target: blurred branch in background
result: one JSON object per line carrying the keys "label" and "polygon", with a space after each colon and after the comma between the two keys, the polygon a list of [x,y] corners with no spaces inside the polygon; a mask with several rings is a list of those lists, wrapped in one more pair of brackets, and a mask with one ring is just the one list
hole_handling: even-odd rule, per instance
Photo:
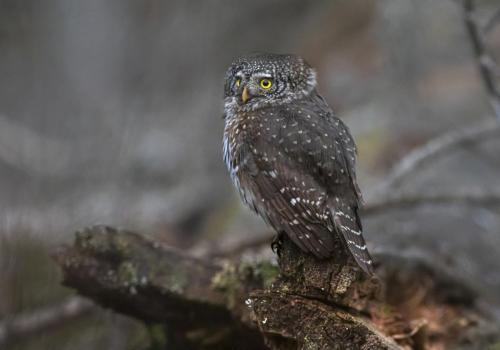
{"label": "blurred branch in background", "polygon": [[70,146],[62,141],[46,137],[0,114],[0,161],[27,172],[31,174],[36,175],[55,177],[61,177],[67,174],[68,170],[74,168],[74,156],[71,151]]}
{"label": "blurred branch in background", "polygon": [[50,329],[59,327],[67,322],[71,322],[91,312],[94,307],[93,303],[87,299],[77,296],[69,297],[65,300],[59,303],[21,314],[16,315],[0,321],[0,347],[13,342],[21,340],[47,331]]}
{"label": "blurred branch in background", "polygon": [[440,194],[432,195],[427,195],[420,197],[414,196],[405,196],[398,198],[388,198],[381,201],[367,204],[363,210],[363,215],[373,215],[392,209],[397,209],[412,208],[421,205],[430,205],[434,204],[439,205],[476,205],[485,207],[492,206],[496,206],[500,205],[500,193],[472,192],[467,193]]}
{"label": "blurred branch in background", "polygon": [[[392,209],[413,209],[416,207],[424,205],[468,205],[485,207],[500,206],[500,193],[482,192],[465,192],[463,193],[439,194],[434,195],[390,197],[377,201],[367,203],[362,210],[362,215],[366,217],[380,214]],[[270,246],[274,233],[260,234],[254,238],[241,241],[227,247],[219,248],[213,248],[208,251],[202,243],[201,247],[195,246],[190,250],[194,255],[206,258],[229,258],[241,255],[246,252],[261,249],[266,246]]]}
{"label": "blurred branch in background", "polygon": [[495,77],[499,70],[499,65],[490,54],[485,43],[485,35],[497,25],[499,24],[500,18],[500,6],[493,15],[487,22],[483,29],[480,28],[475,15],[475,4],[474,0],[463,0],[464,19],[468,34],[478,63],[481,76],[488,94],[489,94],[489,100],[498,121],[500,123],[500,90],[497,85]]}
{"label": "blurred branch in background", "polygon": [[468,144],[478,142],[499,134],[500,128],[498,124],[490,120],[486,122],[459,130],[453,130],[437,137],[431,140],[422,146],[417,148],[409,153],[398,162],[380,184],[376,186],[374,190],[367,193],[367,202],[371,202],[380,197],[384,197],[386,193],[390,193],[389,189],[399,185],[409,176],[413,174],[415,170],[434,160],[447,152],[454,151],[459,147]]}
{"label": "blurred branch in background", "polygon": [[487,22],[483,30],[486,35],[489,31],[490,31],[500,23],[500,7],[499,7]]}

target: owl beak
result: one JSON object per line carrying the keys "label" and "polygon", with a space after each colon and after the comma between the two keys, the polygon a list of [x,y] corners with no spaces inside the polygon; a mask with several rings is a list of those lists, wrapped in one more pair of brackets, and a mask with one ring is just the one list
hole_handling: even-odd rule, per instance
{"label": "owl beak", "polygon": [[249,100],[251,96],[247,87],[246,85],[243,89],[241,96],[242,102],[245,103]]}

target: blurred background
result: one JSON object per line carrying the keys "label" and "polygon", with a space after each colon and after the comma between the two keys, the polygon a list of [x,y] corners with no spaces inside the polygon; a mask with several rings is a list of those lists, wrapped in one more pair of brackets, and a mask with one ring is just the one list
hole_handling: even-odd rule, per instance
{"label": "blurred background", "polygon": [[[196,254],[232,246],[271,234],[259,218],[241,205],[222,163],[222,92],[225,68],[240,54],[256,51],[300,54],[318,70],[320,92],[349,126],[359,146],[358,177],[368,203],[379,199],[375,189],[404,154],[449,131],[471,129],[494,118],[466,29],[460,3],[450,0],[315,0],[209,1],[109,0],[0,0],[0,349],[140,349],[148,334],[143,324],[98,308],[20,339],[8,338],[1,322],[54,305],[75,293],[60,286],[61,274],[49,254],[61,244],[72,242],[74,230],[97,222],[132,229]],[[465,281],[481,296],[494,316],[500,319],[500,206],[458,202],[391,208],[368,213],[364,219],[367,240],[373,253],[418,257]],[[400,183],[386,190],[384,195],[420,196],[430,194],[500,193],[500,140],[498,134],[458,145],[415,170]],[[493,57],[500,58],[500,24],[484,37]],[[498,0],[478,1],[478,18],[488,18],[499,4]]]}

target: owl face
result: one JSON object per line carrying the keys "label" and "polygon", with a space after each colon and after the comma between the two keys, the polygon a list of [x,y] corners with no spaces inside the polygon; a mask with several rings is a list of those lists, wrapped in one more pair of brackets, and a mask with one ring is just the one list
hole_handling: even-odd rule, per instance
{"label": "owl face", "polygon": [[225,98],[226,108],[234,108],[242,110],[253,110],[267,106],[287,103],[294,99],[300,98],[309,94],[316,87],[316,75],[313,69],[300,57],[293,55],[264,54],[260,53],[240,57],[234,61],[226,73],[225,92]]}

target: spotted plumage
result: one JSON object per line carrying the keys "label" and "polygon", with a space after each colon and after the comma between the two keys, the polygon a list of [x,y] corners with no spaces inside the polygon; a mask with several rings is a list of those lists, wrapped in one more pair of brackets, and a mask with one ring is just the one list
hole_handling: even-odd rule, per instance
{"label": "spotted plumage", "polygon": [[362,200],[355,174],[356,146],[344,123],[334,115],[331,109],[316,90],[316,78],[314,70],[299,57],[291,55],[255,54],[238,58],[227,71],[225,89],[225,111],[224,158],[232,179],[243,200],[247,204],[278,232],[284,232],[297,246],[319,258],[327,258],[346,247],[360,267],[369,274],[373,274],[372,261],[364,241],[358,210]]}

